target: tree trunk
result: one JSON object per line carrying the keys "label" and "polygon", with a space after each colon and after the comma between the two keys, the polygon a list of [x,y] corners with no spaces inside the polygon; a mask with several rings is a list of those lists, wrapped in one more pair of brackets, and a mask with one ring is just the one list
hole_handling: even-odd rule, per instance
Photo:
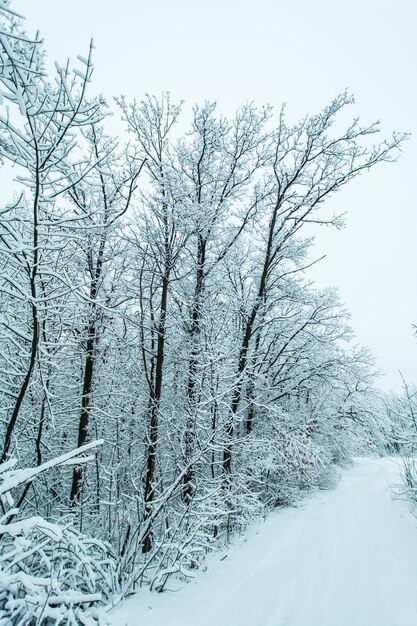
{"label": "tree trunk", "polygon": [[[196,382],[199,353],[199,338],[201,331],[201,306],[204,284],[204,269],[206,250],[206,242],[200,234],[198,239],[197,258],[196,279],[192,310],[192,316],[190,334],[190,338],[191,350],[189,360],[187,388],[187,402],[188,406],[185,435],[185,464],[189,464],[193,454],[196,431],[197,407],[198,400],[196,390]],[[182,497],[185,503],[189,504],[195,491],[194,478],[194,468],[190,464],[184,477]]]}
{"label": "tree trunk", "polygon": [[[159,410],[162,391],[163,375],[163,367],[165,352],[165,343],[166,325],[167,307],[169,283],[169,273],[170,269],[167,261],[162,283],[162,288],[160,310],[160,316],[157,331],[158,335],[157,340],[157,348],[156,363],[154,379],[154,384],[150,394],[147,413],[149,426],[149,443],[147,451],[147,467],[144,491],[145,510],[144,519],[146,520],[151,514],[154,497],[154,485],[156,462],[156,457],[158,440]],[[146,553],[150,551],[152,547],[151,527],[144,537],[142,552]]]}

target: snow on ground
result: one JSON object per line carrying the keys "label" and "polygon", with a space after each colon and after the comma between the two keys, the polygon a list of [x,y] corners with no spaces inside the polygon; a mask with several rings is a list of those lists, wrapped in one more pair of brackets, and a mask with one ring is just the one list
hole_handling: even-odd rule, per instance
{"label": "snow on ground", "polygon": [[397,461],[390,459],[357,459],[353,468],[345,471],[339,485],[334,491],[322,492],[312,497],[301,507],[284,509],[270,515],[265,523],[256,525],[248,534],[248,540],[230,548],[226,559],[221,562],[219,555],[211,557],[207,572],[199,574],[197,581],[187,584],[173,580],[168,583],[169,592],[158,594],[143,590],[112,613],[116,626],[417,626],[417,520],[410,514],[407,503],[391,499],[389,485],[400,481]]}

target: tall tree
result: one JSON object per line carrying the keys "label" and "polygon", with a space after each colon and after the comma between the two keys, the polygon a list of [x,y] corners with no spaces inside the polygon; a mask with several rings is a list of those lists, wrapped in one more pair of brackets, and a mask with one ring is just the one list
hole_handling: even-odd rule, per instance
{"label": "tall tree", "polygon": [[[82,237],[81,247],[85,256],[85,264],[87,271],[87,281],[85,286],[88,296],[85,344],[85,359],[82,378],[81,412],[79,421],[77,447],[83,446],[86,442],[89,428],[91,398],[94,387],[94,371],[99,335],[101,304],[111,305],[109,301],[104,301],[101,294],[106,263],[110,261],[107,252],[109,240],[117,222],[127,211],[131,202],[143,164],[137,165],[133,158],[124,167],[116,152],[116,142],[105,136],[103,130],[93,125],[84,135],[89,149],[89,161],[96,164],[87,176],[78,176],[79,182],[73,184],[67,193],[75,208],[75,212],[78,218],[78,237]],[[79,497],[82,484],[83,466],[75,466],[70,495],[71,502],[76,501]]]}
{"label": "tall tree", "polygon": [[[15,399],[10,408],[1,458],[5,460],[9,452],[15,427],[28,391],[35,366],[40,340],[42,322],[40,284],[43,260],[42,251],[48,245],[45,237],[50,231],[44,224],[52,221],[55,199],[74,184],[73,170],[68,163],[69,156],[77,144],[77,130],[87,124],[95,123],[101,115],[99,102],[86,100],[86,88],[92,74],[91,45],[88,59],[80,58],[84,70],[76,70],[75,76],[70,74],[70,69],[57,67],[56,84],[50,84],[44,76],[43,51],[39,39],[28,39],[21,26],[21,21],[12,14],[3,3],[1,16],[3,28],[0,37],[0,79],[3,89],[3,96],[12,108],[0,116],[1,156],[17,166],[22,173],[17,179],[27,189],[30,199],[26,200],[27,211],[30,211],[30,241],[20,242],[19,229],[15,229],[13,220],[7,216],[22,206],[22,199],[2,213],[4,255],[8,255],[14,264],[21,264],[23,274],[27,277],[24,284],[12,284],[12,298],[16,297],[24,307],[29,309],[31,318],[29,332],[17,333],[19,340],[24,342],[24,362],[19,373],[18,391],[13,395]],[[90,166],[85,162],[79,176],[83,177]],[[11,333],[17,335],[12,328]]]}
{"label": "tall tree", "polygon": [[288,126],[282,110],[277,128],[272,134],[269,149],[269,174],[266,182],[269,192],[263,206],[263,216],[259,237],[263,249],[261,254],[253,283],[253,298],[245,318],[236,370],[236,380],[230,401],[229,416],[226,428],[226,442],[223,455],[223,467],[226,477],[231,471],[233,438],[236,418],[241,403],[250,351],[256,328],[256,323],[265,307],[272,289],[279,277],[284,263],[292,260],[301,228],[307,223],[337,223],[337,218],[326,218],[321,212],[323,202],[330,196],[355,177],[382,161],[392,161],[404,135],[394,135],[391,140],[369,148],[366,142],[367,137],[379,131],[378,123],[364,128],[356,119],[344,132],[331,136],[331,129],[339,113],[354,100],[345,93],[338,97],[319,114],[307,118],[294,126]]}

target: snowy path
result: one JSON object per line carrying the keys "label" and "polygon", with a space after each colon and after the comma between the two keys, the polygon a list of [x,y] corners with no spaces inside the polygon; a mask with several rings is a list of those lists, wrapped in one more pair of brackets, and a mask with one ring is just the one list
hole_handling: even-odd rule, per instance
{"label": "snowy path", "polygon": [[301,507],[283,510],[271,515],[265,523],[256,526],[242,545],[232,547],[224,561],[215,556],[211,560],[208,571],[199,575],[198,582],[184,585],[172,580],[170,588],[176,590],[183,586],[177,593],[151,594],[145,590],[129,600],[113,614],[116,625],[141,626],[417,626],[417,520],[409,514],[407,503],[391,500],[387,485],[399,482],[397,462],[389,459],[375,460],[361,459],[350,469],[345,471],[341,483],[334,491],[321,492]]}

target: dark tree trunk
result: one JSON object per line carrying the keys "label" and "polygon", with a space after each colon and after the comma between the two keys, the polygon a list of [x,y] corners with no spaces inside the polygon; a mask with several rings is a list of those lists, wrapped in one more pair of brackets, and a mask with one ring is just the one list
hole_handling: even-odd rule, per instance
{"label": "dark tree trunk", "polygon": [[[104,251],[106,239],[104,235],[101,240],[94,271],[91,271],[93,266],[92,261],[92,255],[90,258],[90,270],[92,274],[92,280],[90,286],[90,299],[89,322],[86,347],[86,356],[84,368],[82,397],[81,400],[81,410],[78,428],[78,433],[77,446],[79,447],[85,444],[87,440],[90,417],[90,410],[91,396],[93,388],[95,355],[97,340],[97,299],[99,288],[99,283],[102,271]],[[79,500],[84,476],[84,467],[80,465],[74,467],[70,496],[70,502],[73,504]]]}
{"label": "dark tree trunk", "polygon": [[[1,460],[3,463],[7,458],[11,443],[13,432],[25,397],[27,392],[35,364],[39,341],[39,318],[37,304],[37,292],[36,281],[38,272],[39,256],[39,223],[38,216],[41,187],[37,164],[36,183],[33,208],[33,255],[32,266],[30,273],[31,306],[32,318],[32,337],[29,361],[28,367],[15,403],[10,420],[7,427]],[[38,154],[36,151],[36,158],[38,162]]]}
{"label": "dark tree trunk", "polygon": [[262,304],[264,303],[267,287],[267,282],[272,263],[277,254],[277,249],[274,250],[274,238],[276,227],[277,217],[280,204],[279,199],[274,207],[269,227],[268,240],[256,299],[252,308],[251,313],[246,323],[239,355],[237,371],[236,376],[237,380],[232,393],[232,398],[229,410],[229,418],[226,424],[226,444],[223,451],[223,471],[226,476],[231,474],[232,452],[232,442],[234,434],[235,422],[235,418],[238,411],[242,396],[244,385],[244,376],[246,371],[248,360],[248,353],[255,326],[255,322]]}
{"label": "dark tree trunk", "polygon": [[[185,462],[188,466],[192,457],[194,447],[198,399],[196,389],[196,381],[199,353],[199,338],[201,331],[201,307],[204,285],[204,270],[206,251],[206,242],[200,234],[198,239],[197,256],[196,281],[192,309],[192,315],[190,333],[190,339],[191,349],[189,361],[187,388],[187,399],[188,409],[185,434]],[[194,480],[194,469],[192,465],[189,465],[183,481],[183,500],[188,505],[191,500],[195,489]]]}
{"label": "dark tree trunk", "polygon": [[[94,363],[96,338],[96,328],[94,324],[89,327],[89,330],[86,351],[87,353],[84,370],[80,420],[79,422],[78,433],[77,447],[84,445],[87,439],[90,413],[89,409],[93,382]],[[71,502],[75,502],[79,498],[82,484],[83,474],[83,468],[81,465],[74,468],[70,498]]]}
{"label": "dark tree trunk", "polygon": [[[163,277],[159,321],[157,329],[157,346],[156,363],[154,377],[154,383],[150,393],[148,406],[149,442],[147,452],[147,467],[144,490],[145,512],[144,517],[145,521],[151,514],[154,497],[154,487],[158,438],[159,416],[159,410],[162,391],[163,375],[163,367],[165,352],[165,345],[166,323],[170,268],[167,260],[165,267],[165,272]],[[150,551],[152,547],[152,543],[151,528],[144,538],[143,547],[143,552],[146,553]]]}

